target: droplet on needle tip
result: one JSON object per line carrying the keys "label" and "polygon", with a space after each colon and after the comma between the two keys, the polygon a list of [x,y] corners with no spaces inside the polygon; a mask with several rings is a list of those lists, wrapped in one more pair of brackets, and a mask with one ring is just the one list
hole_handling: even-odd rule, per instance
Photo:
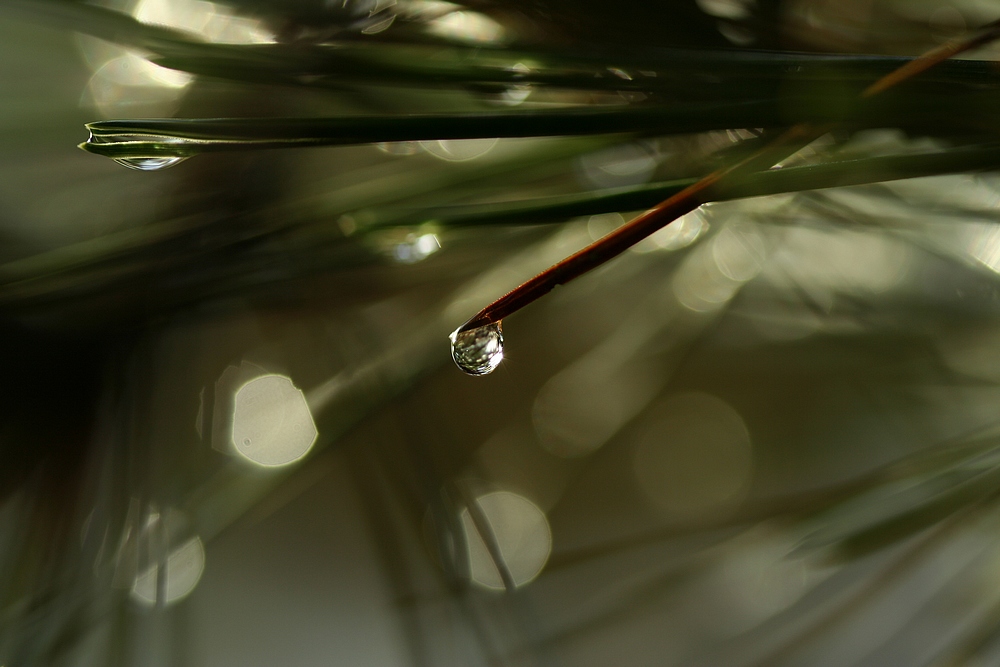
{"label": "droplet on needle tip", "polygon": [[131,169],[143,171],[155,171],[167,168],[175,165],[185,160],[185,157],[148,157],[144,158],[118,158],[113,161]]}
{"label": "droplet on needle tip", "polygon": [[458,367],[469,375],[480,376],[489,374],[499,365],[503,358],[503,339],[500,322],[494,322],[478,328],[465,331],[457,330],[451,334],[450,338],[452,346],[452,357]]}
{"label": "droplet on needle tip", "polygon": [[[181,151],[182,145],[191,141],[176,137],[155,135],[108,133],[96,133],[92,128],[90,136],[80,147],[91,152],[101,154],[128,168],[141,171],[156,171],[173,166],[187,159],[189,155]],[[116,150],[110,153],[103,150],[109,146]]]}

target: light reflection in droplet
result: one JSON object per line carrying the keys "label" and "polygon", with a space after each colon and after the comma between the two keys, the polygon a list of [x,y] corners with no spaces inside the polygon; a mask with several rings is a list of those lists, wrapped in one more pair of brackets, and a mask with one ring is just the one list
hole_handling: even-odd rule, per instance
{"label": "light reflection in droplet", "polygon": [[187,159],[183,157],[151,157],[149,158],[116,158],[114,161],[128,168],[141,171],[158,171],[175,165]]}
{"label": "light reflection in droplet", "polygon": [[[481,587],[493,590],[504,590],[505,584],[499,568],[504,568],[515,586],[520,587],[531,582],[541,573],[551,553],[552,537],[548,521],[543,511],[528,499],[509,491],[498,491],[479,496],[475,501],[481,517],[486,525],[480,526],[468,508],[462,511],[461,522],[468,546],[469,572],[471,580]],[[499,550],[502,562],[496,563],[486,540],[492,541]],[[483,536],[484,530],[492,534]]]}
{"label": "light reflection in droplet", "polygon": [[[132,169],[144,171],[156,171],[176,165],[189,158],[183,152],[183,147],[186,141],[179,138],[155,135],[115,134],[104,134],[92,132],[87,142],[87,146],[104,145],[116,145],[133,148],[132,157],[116,157],[112,158],[115,162]],[[136,148],[137,143],[146,146],[140,151]],[[141,154],[148,150],[148,155]]]}
{"label": "light reflection in droplet", "polygon": [[720,398],[699,391],[672,395],[649,411],[646,427],[635,443],[634,470],[640,488],[655,505],[669,515],[684,519],[714,514],[730,509],[741,501],[748,488],[753,472],[753,455],[750,435],[740,414]]}
{"label": "light reflection in droplet", "polygon": [[392,257],[400,263],[409,264],[420,262],[436,252],[442,247],[437,235],[430,233],[420,235],[408,234],[404,241],[395,245],[392,249]]}
{"label": "light reflection in droplet", "polygon": [[503,358],[504,344],[500,321],[467,331],[457,330],[450,335],[452,357],[457,366],[468,375],[481,376],[492,373],[499,365]]}
{"label": "light reflection in droplet", "polygon": [[302,391],[296,388],[289,377],[273,374],[258,377],[246,383],[236,391],[233,404],[231,440],[236,451],[245,459],[261,466],[269,467],[284,466],[299,460],[307,454],[319,435],[311,413]]}

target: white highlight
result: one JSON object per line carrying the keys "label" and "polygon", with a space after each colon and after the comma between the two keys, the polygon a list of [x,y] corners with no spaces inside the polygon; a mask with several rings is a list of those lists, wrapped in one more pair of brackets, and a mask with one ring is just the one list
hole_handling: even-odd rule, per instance
{"label": "white highlight", "polygon": [[285,376],[272,374],[258,377],[244,384],[235,394],[232,424],[232,442],[236,451],[247,460],[265,467],[285,466],[298,460],[307,454],[317,439],[318,433],[303,392],[295,387],[291,380]]}
{"label": "white highlight", "polygon": [[[516,587],[520,587],[535,579],[543,569],[551,553],[552,539],[550,528],[544,512],[529,500],[517,494],[505,491],[499,491],[480,496],[475,500],[502,555],[502,566],[507,570]],[[462,526],[467,538],[470,573],[473,582],[481,587],[493,590],[504,590],[504,582],[490,551],[468,509],[464,509],[461,516]]]}

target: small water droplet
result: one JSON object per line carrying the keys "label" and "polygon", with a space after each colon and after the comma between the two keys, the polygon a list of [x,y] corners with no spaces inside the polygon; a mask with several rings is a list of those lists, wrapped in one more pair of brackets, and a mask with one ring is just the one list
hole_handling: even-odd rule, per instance
{"label": "small water droplet", "polygon": [[478,376],[489,374],[499,365],[503,358],[503,339],[500,322],[496,322],[474,329],[466,331],[457,330],[451,334],[450,338],[452,345],[452,357],[459,368],[468,374]]}
{"label": "small water droplet", "polygon": [[251,439],[249,438],[244,438],[242,442],[243,446],[249,447],[252,443]]}
{"label": "small water droplet", "polygon": [[[173,166],[189,158],[190,152],[185,150],[184,146],[196,142],[192,140],[176,137],[157,135],[110,133],[100,133],[91,128],[91,135],[83,147],[92,152],[105,155],[127,168],[143,171],[156,171]],[[109,152],[102,148],[108,145],[116,146],[114,152]]]}
{"label": "small water droplet", "polygon": [[115,159],[114,161],[130,169],[145,171],[154,171],[164,169],[175,165],[187,159],[183,157],[149,157],[147,158],[127,158]]}
{"label": "small water droplet", "polygon": [[393,248],[392,253],[393,257],[399,262],[407,264],[411,264],[416,263],[425,259],[437,251],[441,248],[441,244],[437,236],[433,234],[425,234],[418,236],[414,234],[409,234],[404,242],[398,244]]}

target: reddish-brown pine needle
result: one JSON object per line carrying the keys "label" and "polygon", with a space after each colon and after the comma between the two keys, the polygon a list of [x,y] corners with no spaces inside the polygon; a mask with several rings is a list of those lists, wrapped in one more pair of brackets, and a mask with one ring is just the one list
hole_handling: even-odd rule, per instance
{"label": "reddish-brown pine needle", "polygon": [[[458,331],[467,331],[498,322],[548,293],[555,287],[566,283],[612,259],[666,225],[712,199],[711,192],[731,184],[739,178],[759,170],[767,169],[796,152],[830,130],[833,126],[817,126],[803,123],[793,126],[746,159],[712,173],[612,232],[539,274],[488,305],[462,326]],[[952,57],[1000,38],[1000,20],[961,38],[949,42],[925,53],[883,77],[864,90],[860,97],[866,100],[911,78]]]}

